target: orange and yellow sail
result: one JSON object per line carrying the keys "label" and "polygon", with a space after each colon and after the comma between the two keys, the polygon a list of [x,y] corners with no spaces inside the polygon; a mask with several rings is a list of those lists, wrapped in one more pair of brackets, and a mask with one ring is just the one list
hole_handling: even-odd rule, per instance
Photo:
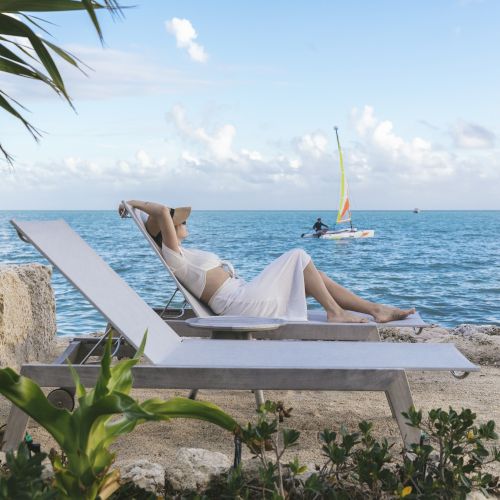
{"label": "orange and yellow sail", "polygon": [[338,129],[336,126],[335,129],[338,147],[341,174],[340,191],[340,200],[337,218],[336,222],[337,224],[351,221],[351,217],[348,186],[344,168],[342,152],[339,139],[338,133]]}

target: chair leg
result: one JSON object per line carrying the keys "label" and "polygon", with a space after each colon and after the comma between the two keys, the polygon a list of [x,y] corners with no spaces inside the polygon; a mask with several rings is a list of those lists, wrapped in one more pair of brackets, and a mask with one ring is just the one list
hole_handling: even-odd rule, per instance
{"label": "chair leg", "polygon": [[390,396],[388,391],[385,391],[385,392],[389,406],[391,410],[392,417],[395,419],[396,419],[396,414],[392,404]]}
{"label": "chair leg", "polygon": [[265,401],[264,394],[262,390],[255,390],[253,391],[255,396],[256,405],[257,411],[261,405],[265,403]]}
{"label": "chair leg", "polygon": [[409,448],[412,443],[418,443],[420,440],[420,432],[418,429],[411,427],[407,424],[406,419],[402,416],[402,412],[407,412],[412,405],[413,407],[413,401],[406,374],[403,370],[393,377],[394,378],[386,392],[387,397],[397,422],[406,447]]}
{"label": "chair leg", "polygon": [[29,418],[27,414],[14,405],[12,404],[8,419],[3,443],[2,444],[2,450],[7,451],[17,449],[19,443],[23,440]]}

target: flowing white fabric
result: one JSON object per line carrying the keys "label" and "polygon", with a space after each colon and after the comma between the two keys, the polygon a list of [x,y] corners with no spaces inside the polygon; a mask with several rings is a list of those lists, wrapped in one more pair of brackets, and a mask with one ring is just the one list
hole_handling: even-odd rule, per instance
{"label": "flowing white fabric", "polygon": [[280,256],[270,264],[255,278],[249,282],[235,278],[228,279],[211,298],[209,305],[214,312],[219,315],[239,315],[278,318],[294,321],[307,321],[307,306],[303,271],[312,258],[302,249],[293,249]]}

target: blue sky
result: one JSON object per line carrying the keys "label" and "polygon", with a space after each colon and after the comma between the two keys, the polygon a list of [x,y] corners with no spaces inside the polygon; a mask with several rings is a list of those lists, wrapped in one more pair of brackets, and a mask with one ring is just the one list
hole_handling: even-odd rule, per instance
{"label": "blue sky", "polygon": [[94,69],[86,77],[60,63],[78,114],[37,83],[0,76],[0,87],[29,107],[31,121],[47,133],[37,145],[17,122],[0,114],[0,142],[17,158],[14,172],[0,164],[0,209],[112,209],[123,198],[151,199],[169,204],[190,204],[199,209],[332,209],[338,205],[338,162],[333,125],[339,126],[354,209],[500,209],[499,184],[500,3],[492,0],[390,1],[228,2],[139,0],[121,22],[113,22],[105,12],[100,16],[106,44],[103,49],[84,12],[42,16],[57,25],[51,28],[56,43],[70,50]]}

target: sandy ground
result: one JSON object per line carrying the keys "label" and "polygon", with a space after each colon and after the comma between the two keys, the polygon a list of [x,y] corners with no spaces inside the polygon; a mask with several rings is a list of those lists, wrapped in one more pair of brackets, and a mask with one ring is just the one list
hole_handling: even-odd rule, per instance
{"label": "sandy ground", "polygon": [[[374,434],[378,437],[385,437],[397,443],[396,449],[402,444],[397,425],[393,419],[384,394],[364,392],[355,393],[294,391],[269,391],[265,394],[267,399],[284,401],[287,407],[293,407],[292,417],[287,420],[287,426],[301,431],[299,446],[290,454],[298,456],[302,463],[308,464],[321,463],[320,448],[317,437],[319,431],[326,429],[338,429],[342,423],[350,430],[355,430],[358,422],[364,419],[372,421],[374,425]],[[436,407],[460,409],[467,406],[477,413],[479,423],[492,419],[500,426],[500,367],[482,366],[480,373],[473,373],[463,380],[457,380],[448,373],[409,373],[409,381],[416,407],[426,411]],[[165,465],[170,461],[179,447],[193,447],[222,452],[232,458],[233,444],[231,436],[224,431],[207,423],[190,420],[174,420],[170,422],[144,424],[132,433],[121,438],[114,446],[119,460],[142,458]],[[250,391],[201,391],[199,399],[215,403],[241,423],[255,421],[254,396]],[[186,396],[186,391],[158,390],[135,390],[132,394],[140,400],[155,397],[167,399],[173,396]],[[54,444],[50,436],[31,420],[28,429],[35,441],[41,443],[42,449],[48,451]],[[9,409],[9,403],[2,397],[0,403],[0,422],[6,422]],[[244,451],[243,459],[250,458],[249,452]]]}

